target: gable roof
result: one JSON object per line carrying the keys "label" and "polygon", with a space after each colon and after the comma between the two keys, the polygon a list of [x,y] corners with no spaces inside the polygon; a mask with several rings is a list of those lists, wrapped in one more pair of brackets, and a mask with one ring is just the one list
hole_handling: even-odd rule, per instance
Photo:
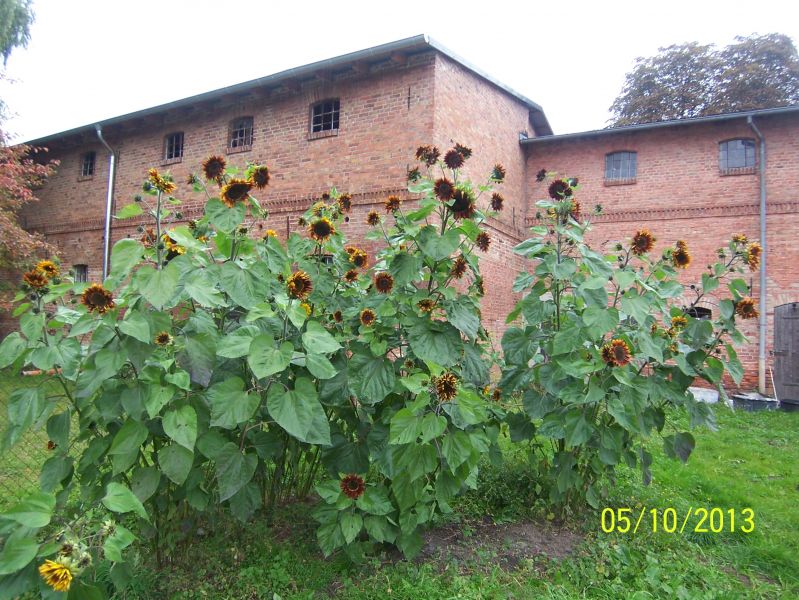
{"label": "gable roof", "polygon": [[493,86],[514,97],[529,108],[530,116],[536,131],[540,135],[552,135],[552,130],[541,106],[485,73],[425,34],[384,44],[282,71],[274,74],[192,96],[153,107],[114,117],[25,142],[31,145],[41,145],[72,136],[95,132],[95,124],[104,127],[111,126],[180,108],[192,106],[198,103],[217,100],[227,96],[243,94],[262,87],[277,87],[289,81],[301,81],[312,78],[319,72],[340,72],[348,70],[357,64],[374,64],[388,59],[397,54],[412,55],[427,51],[434,50],[463,66]]}

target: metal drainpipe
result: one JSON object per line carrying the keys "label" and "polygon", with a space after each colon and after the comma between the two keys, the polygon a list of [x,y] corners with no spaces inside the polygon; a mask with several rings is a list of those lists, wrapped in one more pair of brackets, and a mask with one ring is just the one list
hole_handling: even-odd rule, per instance
{"label": "metal drainpipe", "polygon": [[109,271],[110,248],[111,226],[112,211],[116,165],[116,153],[103,138],[101,125],[96,123],[95,127],[98,138],[100,141],[110,153],[109,176],[108,182],[104,232],[103,252],[102,275],[103,281],[107,278]]}
{"label": "metal drainpipe", "polygon": [[760,394],[766,395],[766,347],[767,325],[767,253],[766,200],[766,182],[765,178],[766,158],[766,149],[765,138],[755,124],[750,114],[747,118],[747,123],[757,136],[759,140],[760,162],[759,169],[760,191],[760,243],[762,247],[762,252],[760,268],[759,331],[758,376],[758,390]]}

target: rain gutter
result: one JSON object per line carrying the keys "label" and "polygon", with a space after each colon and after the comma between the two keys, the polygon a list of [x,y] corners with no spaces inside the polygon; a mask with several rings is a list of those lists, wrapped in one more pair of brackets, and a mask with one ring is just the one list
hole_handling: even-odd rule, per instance
{"label": "rain gutter", "polygon": [[95,124],[96,136],[109,152],[109,174],[108,179],[104,229],[103,246],[102,279],[105,280],[109,273],[112,210],[116,170],[116,153],[110,146],[103,137],[102,132],[102,126],[99,124]]}
{"label": "rain gutter", "polygon": [[766,395],[766,347],[767,325],[767,239],[766,208],[766,182],[765,178],[766,158],[766,143],[763,135],[754,122],[750,114],[747,118],[747,123],[759,139],[760,162],[759,166],[760,224],[760,243],[762,247],[762,253],[760,266],[759,301],[759,335],[758,364],[758,390],[761,395]]}

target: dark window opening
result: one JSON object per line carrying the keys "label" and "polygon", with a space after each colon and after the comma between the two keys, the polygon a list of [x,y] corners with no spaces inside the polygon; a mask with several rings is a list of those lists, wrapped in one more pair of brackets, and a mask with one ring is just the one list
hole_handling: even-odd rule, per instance
{"label": "dark window opening", "polygon": [[752,139],[735,139],[719,143],[719,168],[723,171],[727,171],[735,169],[754,169],[756,163],[755,156],[755,141]]}
{"label": "dark window opening", "polygon": [[229,147],[230,150],[240,150],[247,149],[252,146],[253,140],[253,117],[242,117],[231,122],[230,128]]}
{"label": "dark window opening", "polygon": [[75,283],[83,283],[88,282],[88,266],[85,264],[77,264],[73,266],[74,274],[74,279]]}
{"label": "dark window opening", "polygon": [[183,156],[184,138],[184,132],[177,132],[167,135],[165,138],[164,151],[164,160],[172,160],[177,161],[181,160]]}
{"label": "dark window opening", "polygon": [[95,169],[96,154],[94,151],[83,154],[81,161],[81,166],[80,177],[86,178],[93,177]]}
{"label": "dark window opening", "polygon": [[605,170],[605,181],[631,180],[635,179],[637,175],[637,152],[623,151],[611,153],[606,155]]}
{"label": "dark window opening", "polygon": [[711,309],[704,307],[696,306],[698,307],[693,307],[686,310],[686,314],[696,319],[707,320],[712,318],[712,313]]}
{"label": "dark window opening", "polygon": [[320,102],[312,106],[312,114],[311,129],[312,133],[316,133],[326,131],[337,131],[339,127],[340,103],[338,99],[333,99]]}

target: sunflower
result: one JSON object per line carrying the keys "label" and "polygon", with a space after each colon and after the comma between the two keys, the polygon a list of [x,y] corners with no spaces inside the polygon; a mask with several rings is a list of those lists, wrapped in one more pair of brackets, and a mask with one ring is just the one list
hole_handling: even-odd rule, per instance
{"label": "sunflower", "polygon": [[426,298],[421,300],[417,303],[417,307],[423,312],[431,312],[435,307],[435,303],[431,298]]}
{"label": "sunflower", "polygon": [[70,567],[59,562],[46,560],[38,569],[41,576],[47,585],[57,592],[65,592],[69,590],[73,577]]}
{"label": "sunflower", "polygon": [[752,242],[747,246],[746,257],[746,261],[751,271],[755,271],[759,267],[762,251],[762,246],[757,242]]}
{"label": "sunflower", "polygon": [[100,314],[104,314],[110,309],[114,308],[115,304],[111,293],[99,284],[93,284],[85,289],[81,297],[81,303],[92,313],[95,309]]}
{"label": "sunflower", "polygon": [[270,238],[275,238],[277,237],[277,233],[275,230],[271,229],[267,229],[264,233],[264,234],[262,239],[267,240]]}
{"label": "sunflower", "polygon": [[548,192],[551,198],[559,201],[572,196],[573,194],[573,190],[567,181],[563,179],[557,179],[552,182],[549,187]]}
{"label": "sunflower", "polygon": [[226,162],[224,158],[218,155],[214,155],[207,158],[202,164],[202,168],[204,175],[207,180],[213,180],[221,183],[226,167]]}
{"label": "sunflower", "polygon": [[691,260],[691,256],[688,250],[687,245],[684,241],[678,239],[675,249],[672,253],[672,261],[675,267],[686,269],[690,264]]}
{"label": "sunflower", "polygon": [[569,215],[576,221],[580,221],[581,211],[581,205],[579,201],[574,199],[570,202],[569,211]]}
{"label": "sunflower", "polygon": [[490,176],[491,179],[497,182],[502,182],[506,175],[506,170],[503,165],[498,163],[494,165],[492,172]]}
{"label": "sunflower", "polygon": [[687,324],[687,317],[680,315],[671,318],[671,327],[677,330],[684,328]]}
{"label": "sunflower", "polygon": [[485,292],[484,281],[482,277],[477,277],[474,282],[474,286],[476,291],[479,296],[484,296]]}
{"label": "sunflower", "polygon": [[601,353],[603,360],[610,366],[624,366],[630,362],[631,356],[629,346],[622,339],[613,339],[611,342],[603,346]]}
{"label": "sunflower", "polygon": [[233,208],[238,202],[243,202],[248,196],[252,188],[252,183],[242,179],[231,179],[222,189],[220,194],[222,202],[224,202],[229,208]]}
{"label": "sunflower", "polygon": [[457,142],[454,146],[454,150],[458,152],[462,156],[464,160],[468,160],[472,155],[472,149],[463,145]]}
{"label": "sunflower", "polygon": [[343,318],[342,312],[340,310],[336,310],[332,315],[333,320],[338,323],[342,322]]}
{"label": "sunflower", "polygon": [[450,149],[444,156],[444,162],[448,168],[455,170],[463,166],[464,162],[464,156],[455,149]]}
{"label": "sunflower", "polygon": [[463,256],[458,256],[455,260],[451,269],[450,274],[453,278],[457,279],[461,279],[465,273],[467,267],[467,263]]}
{"label": "sunflower", "polygon": [[743,319],[751,319],[759,317],[759,313],[752,298],[748,297],[743,297],[740,301],[736,303],[735,310],[736,314]]}
{"label": "sunflower", "polygon": [[257,165],[252,168],[249,181],[256,189],[264,189],[269,184],[270,178],[269,168],[265,165]]}
{"label": "sunflower", "polygon": [[631,250],[633,254],[640,256],[652,250],[656,238],[646,229],[638,230],[633,237],[632,242]]}
{"label": "sunflower", "polygon": [[390,293],[392,289],[394,284],[394,280],[390,273],[386,272],[380,272],[375,275],[374,279],[374,283],[376,290],[380,293],[386,294]]}
{"label": "sunflower", "polygon": [[23,274],[23,281],[29,286],[34,289],[41,289],[47,287],[48,283],[48,279],[46,275],[38,270],[32,270]]}
{"label": "sunflower", "polygon": [[470,218],[474,215],[475,207],[474,198],[471,192],[460,189],[456,189],[453,195],[454,200],[450,208],[452,210],[453,216],[457,219]]}
{"label": "sunflower", "polygon": [[304,302],[300,304],[300,305],[306,313],[306,317],[310,317],[312,312],[312,308],[310,304]]}
{"label": "sunflower", "polygon": [[363,309],[360,313],[360,319],[361,323],[365,326],[371,326],[374,322],[376,317],[375,312],[370,309]]}
{"label": "sunflower", "polygon": [[357,500],[365,492],[365,483],[363,478],[355,474],[348,474],[341,479],[340,488],[344,494],[353,500]]}
{"label": "sunflower", "polygon": [[400,209],[401,201],[399,197],[395,195],[390,195],[385,202],[385,208],[387,213],[392,213]]}
{"label": "sunflower", "polygon": [[494,192],[491,197],[491,209],[498,212],[503,210],[504,198],[501,194]]}
{"label": "sunflower", "polygon": [[445,177],[435,180],[434,189],[435,196],[440,200],[444,202],[449,200],[453,197],[454,189],[454,183]]}
{"label": "sunflower", "polygon": [[318,201],[312,206],[311,211],[314,216],[321,217],[328,206],[324,201]]}
{"label": "sunflower", "polygon": [[407,172],[407,180],[412,183],[418,182],[421,178],[421,174],[418,167],[415,167]]}
{"label": "sunflower", "polygon": [[416,159],[424,163],[428,166],[434,166],[440,156],[440,152],[437,147],[429,145],[424,145],[417,148],[416,155]]}
{"label": "sunflower", "polygon": [[547,175],[547,170],[542,168],[537,172],[536,177],[536,181],[539,183],[545,180]]}
{"label": "sunflower", "polygon": [[175,256],[185,254],[186,250],[183,246],[179,245],[176,241],[167,234],[163,234],[162,239],[165,247],[170,255],[170,258],[174,258]]}
{"label": "sunflower", "polygon": [[744,245],[748,243],[748,239],[746,235],[742,234],[738,233],[740,234],[734,234],[732,237],[732,241],[737,244],[744,244]]}
{"label": "sunflower", "polygon": [[487,252],[491,243],[491,238],[487,232],[481,232],[477,235],[475,243],[478,248],[483,252]]}
{"label": "sunflower", "polygon": [[352,204],[352,195],[348,193],[344,193],[337,198],[337,202],[340,212],[345,214],[350,212]]}
{"label": "sunflower", "polygon": [[37,263],[35,270],[43,274],[48,278],[54,278],[60,276],[60,270],[58,265],[52,261],[48,260],[42,260]]}
{"label": "sunflower", "polygon": [[499,402],[501,399],[502,393],[501,388],[496,387],[493,391],[492,394],[492,398],[495,402]]}
{"label": "sunflower", "polygon": [[377,226],[380,222],[380,215],[375,211],[373,210],[368,213],[366,220],[367,224],[371,226]]}
{"label": "sunflower", "polygon": [[58,445],[53,441],[52,440],[48,440],[46,447],[49,451],[55,450],[55,447],[56,449]]}
{"label": "sunflower", "polygon": [[305,227],[307,224],[307,222],[305,218],[301,216],[299,218],[298,216],[297,225],[300,227]]}
{"label": "sunflower", "polygon": [[365,268],[368,263],[368,256],[366,252],[361,249],[354,246],[349,246],[344,249],[348,255],[348,259],[350,263],[354,264],[358,268]]}
{"label": "sunflower", "polygon": [[292,297],[304,300],[309,296],[313,289],[312,280],[306,272],[300,270],[293,273],[288,279],[287,286],[289,293]]}
{"label": "sunflower", "polygon": [[152,187],[165,194],[170,194],[175,191],[176,187],[169,176],[162,176],[156,168],[151,168],[148,172],[148,181]]}
{"label": "sunflower", "polygon": [[438,377],[434,378],[434,384],[439,401],[446,402],[451,401],[456,396],[458,388],[458,379],[452,372],[447,372]]}
{"label": "sunflower", "polygon": [[323,243],[329,239],[332,234],[335,234],[335,229],[330,220],[326,217],[323,217],[312,222],[308,227],[309,235],[319,243]]}
{"label": "sunflower", "polygon": [[357,281],[359,275],[357,271],[353,269],[349,270],[345,273],[344,278],[348,283],[353,283]]}
{"label": "sunflower", "polygon": [[199,183],[199,180],[195,174],[191,173],[189,173],[186,178],[186,184],[190,186],[194,186],[195,184]]}
{"label": "sunflower", "polygon": [[160,346],[165,346],[173,344],[173,337],[166,331],[161,331],[156,335],[154,340],[156,344]]}

